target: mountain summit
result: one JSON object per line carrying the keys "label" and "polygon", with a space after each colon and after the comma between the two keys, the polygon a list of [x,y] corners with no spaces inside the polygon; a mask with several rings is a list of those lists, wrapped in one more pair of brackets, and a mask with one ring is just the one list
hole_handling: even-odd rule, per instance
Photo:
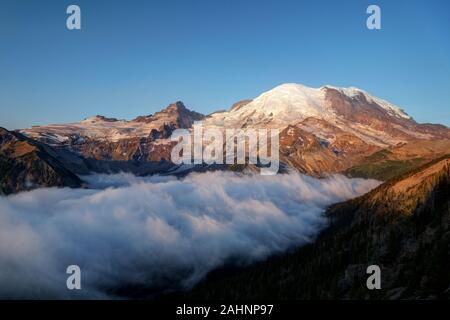
{"label": "mountain summit", "polygon": [[126,170],[130,161],[140,163],[169,161],[173,143],[169,138],[174,129],[181,128],[190,129],[195,121],[202,120],[204,128],[238,129],[257,128],[278,128],[280,132],[280,160],[285,164],[307,174],[319,176],[330,173],[345,172],[354,176],[373,177],[385,180],[392,172],[407,169],[443,155],[450,149],[450,129],[442,125],[420,124],[398,106],[355,87],[341,88],[328,85],[316,88],[294,83],[287,83],[276,87],[250,100],[243,100],[236,103],[227,111],[219,111],[206,116],[186,108],[182,102],[178,101],[151,115],[141,116],[129,121],[98,116],[74,123],[31,127],[20,132],[29,137],[85,158],[101,161],[116,161],[113,171]]}
{"label": "mountain summit", "polygon": [[[206,124],[211,126],[238,127],[277,127],[282,129],[290,125],[297,125],[312,133],[320,135],[324,133],[323,128],[311,127],[311,117],[317,123],[326,123],[338,129],[356,136],[367,143],[384,147],[390,146],[416,139],[449,138],[449,130],[436,125],[419,125],[405,112],[399,107],[393,104],[354,87],[346,88],[340,88],[327,85],[319,88],[311,88],[300,84],[288,83],[276,87],[264,93],[252,100],[247,101],[227,111],[213,114],[207,119]],[[325,140],[331,140],[324,137]]]}
{"label": "mountain summit", "polygon": [[153,115],[144,116],[140,116],[134,119],[135,122],[152,123],[158,122],[159,123],[173,124],[177,128],[187,128],[191,127],[194,121],[200,120],[205,117],[201,114],[187,109],[181,100],[176,102],[169,105],[169,106]]}
{"label": "mountain summit", "polygon": [[[390,117],[401,119],[412,119],[402,109],[382,99],[373,96],[364,91],[354,87],[346,88],[339,88],[327,85],[319,88],[311,88],[300,84],[290,83],[286,83],[278,86],[262,94],[253,100],[247,101],[246,105],[242,105],[238,108],[234,107],[228,112],[214,115],[218,118],[226,116],[228,123],[235,123],[241,120],[250,118],[254,122],[272,122],[276,125],[290,124],[294,121],[300,121],[310,117],[327,120],[336,121],[339,116],[344,116],[344,110],[335,105],[333,98],[338,98],[355,106],[354,112],[363,111],[363,104],[370,106],[373,112]],[[356,108],[360,106],[360,111]]]}
{"label": "mountain summit", "polygon": [[32,138],[42,141],[51,145],[82,143],[87,140],[116,142],[124,139],[149,137],[152,132],[165,130],[168,128],[189,128],[194,121],[203,119],[204,115],[187,109],[180,100],[153,115],[140,116],[130,121],[124,120],[120,120],[99,115],[93,116],[79,122],[63,124],[55,124],[43,126],[34,126],[28,129],[19,130],[24,134]]}

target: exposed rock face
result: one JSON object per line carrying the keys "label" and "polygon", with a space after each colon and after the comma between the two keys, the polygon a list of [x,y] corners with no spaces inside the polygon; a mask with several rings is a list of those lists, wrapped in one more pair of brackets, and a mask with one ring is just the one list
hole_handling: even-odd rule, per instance
{"label": "exposed rock face", "polygon": [[149,161],[160,161],[169,160],[173,143],[166,141],[162,143],[155,142],[152,138],[144,138],[134,137],[111,142],[86,139],[84,143],[79,145],[73,145],[70,149],[80,154],[84,157],[99,160],[130,161],[146,162]]}
{"label": "exposed rock face", "polygon": [[[334,206],[326,212],[332,224],[314,243],[282,257],[274,258],[230,275],[213,277],[187,295],[192,298],[223,299],[408,299],[450,298],[450,250],[450,156],[445,158],[436,160],[420,168],[386,182],[364,196]],[[367,277],[366,270],[369,265],[379,265],[381,269],[381,290],[367,290],[366,283]]]}
{"label": "exposed rock face", "polygon": [[280,159],[291,166],[296,168],[302,172],[314,175],[319,175],[337,168],[337,156],[313,134],[303,130],[297,126],[289,126],[280,133]]}
{"label": "exposed rock face", "polygon": [[[264,93],[255,99],[237,103],[229,111],[214,113],[204,120],[204,127],[257,128],[280,128],[280,156],[282,161],[308,174],[317,175],[339,172],[348,172],[355,176],[373,177],[385,179],[390,177],[389,172],[398,173],[402,166],[407,170],[414,166],[422,164],[429,160],[446,154],[446,150],[450,150],[450,129],[444,126],[428,124],[418,124],[400,108],[384,100],[375,97],[362,90],[355,88],[337,88],[329,86],[318,88],[311,88],[296,84],[284,84]],[[366,167],[371,161],[370,156],[385,149],[391,155],[382,161],[378,162],[375,168]],[[404,153],[397,156],[396,152],[403,152],[398,147],[406,145],[412,150],[407,157]],[[429,158],[431,148],[435,156]],[[447,145],[442,149],[441,144]]]}
{"label": "exposed rock face", "polygon": [[320,176],[341,171],[353,177],[372,177],[384,180],[447,153],[450,148],[450,129],[442,125],[418,124],[400,108],[386,101],[373,96],[362,90],[354,88],[337,88],[329,86],[311,88],[296,84],[284,84],[262,94],[254,99],[237,102],[227,111],[217,112],[205,117],[186,108],[182,102],[176,102],[154,115],[141,116],[131,121],[96,116],[77,123],[33,127],[22,131],[26,135],[62,150],[76,154],[90,161],[112,161],[142,163],[169,161],[172,147],[176,144],[168,140],[174,130],[180,128],[191,128],[194,121],[202,120],[204,129],[213,127],[225,129],[276,128],[280,129],[280,158],[282,162],[310,175]]}
{"label": "exposed rock face", "polygon": [[374,145],[368,144],[354,134],[344,131],[337,127],[330,124],[326,121],[314,118],[308,118],[303,121],[295,125],[290,125],[280,133],[280,159],[284,162],[307,174],[320,176],[327,173],[339,172],[358,163],[367,156],[381,149]]}
{"label": "exposed rock face", "polygon": [[38,187],[51,187],[55,186],[60,187],[82,187],[82,182],[77,176],[67,169],[64,166],[54,155],[51,149],[18,133],[8,131],[0,127],[0,192],[4,194],[8,194],[31,189]]}
{"label": "exposed rock face", "polygon": [[242,100],[235,103],[231,106],[230,111],[236,111],[243,107],[244,106],[248,104],[253,101],[250,99],[244,99],[246,100]]}
{"label": "exposed rock face", "polygon": [[[339,117],[353,124],[359,124],[372,130],[382,132],[379,143],[385,143],[382,138],[389,137],[386,142],[391,145],[418,139],[450,139],[449,129],[444,126],[427,124],[423,125],[417,123],[402,111],[402,116],[394,115],[390,111],[382,107],[382,100],[377,100],[369,98],[364,92],[356,90],[351,96],[346,95],[343,91],[337,89],[325,87],[325,98]],[[395,139],[400,140],[392,143],[388,142]]]}
{"label": "exposed rock face", "polygon": [[61,149],[62,148],[80,155],[88,159],[115,161],[156,162],[169,160],[172,147],[174,143],[168,140],[175,129],[182,128],[190,128],[193,122],[205,118],[201,114],[188,110],[181,101],[170,105],[163,110],[152,115],[139,117],[131,121],[120,120],[97,116],[85,120],[79,123],[43,126],[38,126],[22,131],[24,134]]}
{"label": "exposed rock face", "polygon": [[343,131],[354,134],[369,144],[377,145],[381,147],[387,147],[416,139],[450,139],[450,129],[438,125],[418,124],[400,108],[388,102],[373,96],[362,90],[355,88],[338,88],[327,86],[316,88],[311,88],[297,84],[284,84],[264,93],[255,99],[236,104],[228,111],[213,114],[205,120],[205,125],[239,128],[244,127],[277,128],[282,129],[289,125],[294,125],[310,119],[319,120]]}
{"label": "exposed rock face", "polygon": [[194,121],[198,121],[204,118],[204,115],[193,111],[188,110],[181,101],[177,101],[167,107],[161,111],[157,112],[153,115],[145,116],[140,116],[133,120],[137,122],[152,123],[160,123],[168,125],[171,125],[175,128],[190,128]]}

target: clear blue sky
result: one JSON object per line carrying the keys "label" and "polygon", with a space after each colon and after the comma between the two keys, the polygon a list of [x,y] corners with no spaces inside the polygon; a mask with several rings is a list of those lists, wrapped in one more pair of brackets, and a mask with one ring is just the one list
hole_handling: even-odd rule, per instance
{"label": "clear blue sky", "polygon": [[[10,129],[27,127],[31,125],[75,121],[97,114],[127,119],[154,112],[177,100],[183,100],[188,107],[204,113],[226,108],[238,100],[251,98],[282,83],[295,82],[316,87],[326,84],[341,86],[357,86],[401,106],[419,122],[437,122],[450,126],[450,0],[377,1],[349,0],[342,1],[184,0],[132,1],[66,0],[0,0],[0,125]],[[366,8],[371,3],[380,5],[382,12],[382,31],[366,30]],[[69,4],[78,4],[82,11],[82,31],[66,30],[66,9]]]}

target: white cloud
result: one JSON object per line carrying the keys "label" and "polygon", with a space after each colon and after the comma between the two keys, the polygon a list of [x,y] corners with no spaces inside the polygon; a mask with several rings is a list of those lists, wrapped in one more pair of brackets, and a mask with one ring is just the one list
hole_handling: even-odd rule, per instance
{"label": "white cloud", "polygon": [[[239,176],[232,173],[217,172],[190,175],[181,180],[168,177],[155,177],[139,178],[129,175],[100,175],[85,177],[95,189],[41,189],[7,197],[0,197],[0,298],[93,298],[116,297],[117,290],[128,286],[174,288],[191,286],[213,269],[227,263],[245,264],[311,241],[326,224],[322,214],[328,205],[363,194],[379,183],[372,180],[352,179],[336,176],[325,179],[317,179],[295,173],[275,176]],[[80,265],[82,272],[82,290],[78,292],[66,290],[66,267],[72,264]]]}

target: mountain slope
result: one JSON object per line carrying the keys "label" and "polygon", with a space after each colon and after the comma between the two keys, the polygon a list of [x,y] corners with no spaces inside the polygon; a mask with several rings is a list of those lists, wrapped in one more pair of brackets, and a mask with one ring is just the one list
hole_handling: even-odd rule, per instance
{"label": "mountain slope", "polygon": [[99,116],[88,118],[78,123],[47,125],[49,126],[35,126],[29,129],[21,130],[23,134],[55,147],[62,148],[90,159],[115,161],[136,161],[143,162],[167,160],[170,158],[170,152],[173,144],[168,139],[173,131],[178,128],[190,128],[194,121],[201,120],[204,116],[196,112],[188,110],[182,102],[176,102],[161,111],[149,116],[141,116],[131,121],[121,120]]}
{"label": "mountain slope", "polygon": [[350,177],[373,178],[384,181],[409,171],[444,155],[448,153],[450,149],[450,145],[448,140],[439,140],[433,141],[419,140],[412,143],[403,144],[383,149],[363,158],[355,165],[345,170],[345,174]]}
{"label": "mountain slope", "polygon": [[[369,299],[450,298],[450,192],[450,157],[447,156],[401,176],[388,181],[364,196],[334,206],[327,211],[331,225],[314,243],[284,256],[271,259],[242,271],[225,276],[219,272],[188,294],[188,298],[229,299],[251,299],[255,298],[276,299]],[[370,291],[366,287],[366,267],[373,264],[380,265],[383,289]]]}
{"label": "mountain slope", "polygon": [[66,186],[71,187],[82,187],[82,181],[74,174],[65,167],[54,155],[51,149],[18,133],[8,131],[0,127],[0,193],[7,194],[32,189],[38,187],[51,187],[55,186],[62,187]]}
{"label": "mountain slope", "polygon": [[201,120],[204,116],[196,112],[191,111],[187,109],[182,102],[176,102],[153,115],[136,117],[136,119],[129,121],[112,118],[108,118],[98,115],[76,123],[58,124],[43,126],[33,126],[32,128],[21,130],[21,132],[34,139],[53,145],[75,145],[85,143],[86,139],[93,141],[98,141],[117,142],[124,139],[143,138],[166,138],[170,136],[171,131],[177,128],[189,128],[194,121]]}
{"label": "mountain slope", "polygon": [[[437,125],[422,125],[418,124],[400,108],[382,99],[373,96],[362,90],[355,88],[338,88],[330,86],[325,86],[318,88],[312,88],[299,84],[290,83],[281,85],[236,108],[232,108],[227,112],[215,113],[205,120],[206,126],[226,127],[235,128],[256,127],[283,128],[289,125],[299,124],[310,118],[321,120],[345,132],[355,135],[369,144],[385,147],[391,146],[416,139],[450,139],[450,129]],[[314,128],[320,134],[320,127]]]}
{"label": "mountain slope", "polygon": [[[57,149],[73,153],[86,159],[96,167],[109,167],[108,162],[119,161],[123,167],[128,161],[140,165],[150,162],[170,162],[170,156],[174,143],[169,138],[174,129],[181,128],[191,128],[194,121],[202,120],[204,128],[237,129],[260,128],[276,128],[280,130],[280,160],[301,172],[311,175],[322,176],[331,173],[342,172],[352,176],[374,177],[380,179],[385,179],[445,154],[450,148],[450,129],[444,126],[429,124],[418,124],[400,108],[386,101],[357,88],[338,88],[330,86],[311,88],[298,84],[283,84],[262,94],[254,99],[237,102],[227,111],[216,112],[206,117],[188,109],[181,102],[177,102],[152,115],[138,117],[131,121],[120,120],[98,116],[76,123],[39,126],[21,130],[25,135],[51,145]],[[386,160],[375,164],[371,164],[371,155],[387,150],[391,154]],[[399,147],[407,145],[411,152],[405,153]],[[96,165],[95,161],[103,161],[101,166]]]}
{"label": "mountain slope", "polygon": [[[450,129],[440,125],[418,124],[400,108],[382,99],[373,96],[362,90],[355,88],[338,88],[330,86],[311,88],[297,84],[283,84],[251,100],[246,100],[236,104],[228,111],[214,113],[204,120],[204,127],[229,128],[280,128],[280,159],[303,173],[319,176],[329,173],[343,172],[353,176],[361,176],[382,179],[386,179],[399,173],[400,168],[410,169],[447,153],[450,148]],[[382,163],[371,169],[370,155],[386,149],[393,155],[386,160],[396,161],[393,163]],[[408,154],[399,149],[406,144],[410,150]]]}

